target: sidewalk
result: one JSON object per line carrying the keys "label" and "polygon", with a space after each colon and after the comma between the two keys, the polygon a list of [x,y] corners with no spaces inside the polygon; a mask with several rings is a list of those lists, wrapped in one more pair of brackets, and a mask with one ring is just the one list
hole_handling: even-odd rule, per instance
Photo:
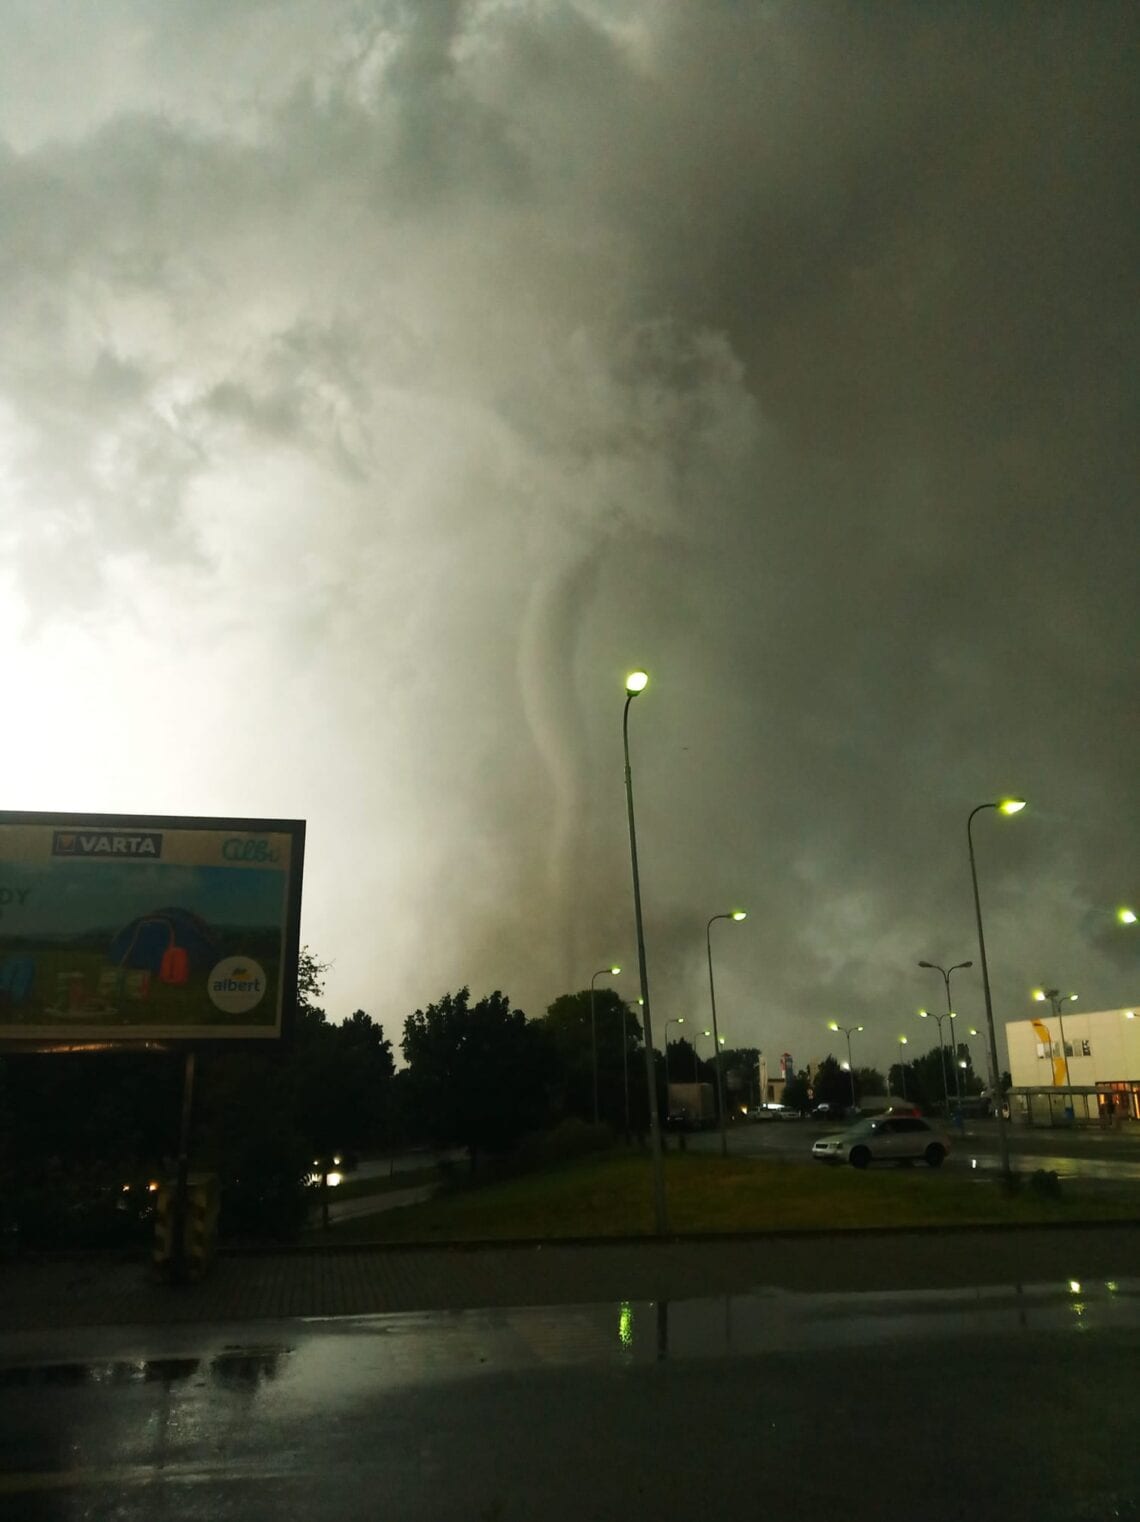
{"label": "sidewalk", "polygon": [[31,1257],[0,1265],[0,1334],[100,1326],[148,1326],[497,1307],[670,1300],[737,1295],[770,1289],[828,1292],[953,1288],[1087,1278],[1125,1280],[1140,1260],[1140,1225],[1112,1224],[1101,1227],[856,1232],[737,1239],[425,1248],[386,1247],[222,1254],[201,1284],[176,1287],[154,1283],[147,1259],[109,1256]]}

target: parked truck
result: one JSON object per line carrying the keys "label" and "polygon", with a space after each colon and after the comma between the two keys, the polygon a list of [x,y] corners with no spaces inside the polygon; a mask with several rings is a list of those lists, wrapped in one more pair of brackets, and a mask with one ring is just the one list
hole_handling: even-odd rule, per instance
{"label": "parked truck", "polygon": [[716,1122],[716,1116],[712,1085],[707,1083],[669,1083],[668,1088],[668,1099],[666,1123],[673,1129],[697,1130],[712,1127]]}

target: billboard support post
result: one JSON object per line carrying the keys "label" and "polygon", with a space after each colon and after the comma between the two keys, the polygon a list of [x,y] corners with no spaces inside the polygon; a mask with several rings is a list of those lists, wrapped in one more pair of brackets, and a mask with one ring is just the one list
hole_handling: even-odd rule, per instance
{"label": "billboard support post", "polygon": [[185,1246],[188,1204],[189,1147],[195,1072],[195,1049],[191,1046],[185,1053],[182,1103],[175,1192],[173,1208],[173,1234],[171,1268],[171,1281],[178,1285],[187,1281],[187,1266]]}

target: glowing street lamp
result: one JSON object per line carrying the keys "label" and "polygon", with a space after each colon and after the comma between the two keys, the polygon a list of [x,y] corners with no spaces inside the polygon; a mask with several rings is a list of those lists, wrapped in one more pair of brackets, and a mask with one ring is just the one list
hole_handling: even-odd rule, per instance
{"label": "glowing street lamp", "polygon": [[1009,1152],[1003,1110],[1003,1097],[1000,1092],[1000,1071],[984,937],[982,916],[972,835],[972,822],[977,813],[991,809],[1009,817],[1018,813],[1026,806],[1024,799],[1004,799],[978,805],[969,814],[967,824],[968,844],[985,1003],[990,1060],[995,1085],[999,1150],[1003,1177],[1008,1181],[1010,1174]]}
{"label": "glowing street lamp", "polygon": [[1124,925],[1131,925],[1137,923],[1137,916],[1135,911],[1129,907],[1122,907],[1117,910],[1117,918],[1118,922]]}
{"label": "glowing street lamp", "polygon": [[[907,1100],[905,1072],[905,1053],[903,1049],[908,1042],[907,1035],[901,1034],[898,1039],[900,1054],[900,1082],[902,1093],[902,1099]],[[889,1096],[889,1080],[888,1082],[888,1098]]]}
{"label": "glowing street lamp", "polygon": [[[945,987],[947,1012],[953,1020],[950,984],[951,974],[956,970],[973,968],[972,960],[953,965],[948,970],[939,965],[923,960],[918,963],[919,967],[931,970],[936,970],[942,975]],[[956,1097],[960,1111],[962,1098],[960,1083],[958,1079],[958,1065],[956,1061],[955,1065]],[[955,1060],[957,1057],[957,1048],[955,1043],[954,1050]],[[941,1043],[941,1023],[938,1030]]]}
{"label": "glowing street lamp", "polygon": [[856,1032],[862,1032],[864,1027],[860,1025],[846,1027],[833,1020],[828,1023],[828,1029],[834,1032],[843,1032],[846,1036],[848,1052],[848,1068],[851,1086],[852,1108],[856,1108],[856,1095],[853,1062],[851,1051],[851,1033]]}
{"label": "glowing street lamp", "polygon": [[1075,1002],[1078,998],[1078,994],[1074,992],[1062,996],[1058,989],[1039,989],[1033,990],[1033,999],[1037,1002],[1049,1001],[1059,1024],[1060,1042],[1065,1074],[1066,1087],[1071,1087],[1071,1083],[1061,1010],[1063,1002]]}
{"label": "glowing street lamp", "polygon": [[635,697],[645,690],[649,678],[644,671],[633,671],[626,679],[626,698],[623,713],[623,743],[629,836],[639,971],[644,1027],[644,1041],[656,1232],[663,1237],[668,1230],[661,1134],[658,1111],[646,958],[642,916],[628,728],[630,706]]}
{"label": "glowing street lamp", "polygon": [[942,1029],[942,1022],[947,1019],[952,1020],[958,1017],[955,1012],[949,1011],[944,1015],[933,1014],[925,1009],[919,1009],[918,1014],[922,1019],[933,1018],[937,1022],[940,1056],[940,1063],[942,1070],[944,1093],[944,1101],[947,1114],[949,1114],[949,1100],[945,1066],[945,1054]]}
{"label": "glowing street lamp", "polygon": [[712,1021],[712,1032],[714,1040],[714,1054],[722,1157],[727,1157],[727,1140],[720,1043],[717,1032],[717,1021],[711,947],[711,925],[719,920],[743,921],[747,916],[744,910],[736,910],[712,916],[706,924],[706,941],[708,964]]}
{"label": "glowing street lamp", "polygon": [[597,1051],[595,1004],[595,986],[597,977],[607,974],[618,975],[622,971],[618,965],[597,970],[591,977],[590,990],[590,1013],[593,1089],[593,1121],[596,1126],[599,1122],[598,1066]]}

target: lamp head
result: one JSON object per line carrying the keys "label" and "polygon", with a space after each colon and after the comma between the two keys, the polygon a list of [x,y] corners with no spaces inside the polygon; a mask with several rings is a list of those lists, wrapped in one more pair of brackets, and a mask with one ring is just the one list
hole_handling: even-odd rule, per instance
{"label": "lamp head", "polygon": [[924,960],[920,960],[917,965],[921,968],[928,969],[934,969],[934,965],[928,961]]}
{"label": "lamp head", "polygon": [[855,1026],[856,1032],[862,1032],[865,1028],[861,1025]]}
{"label": "lamp head", "polygon": [[832,1020],[827,1023],[828,1029],[834,1032],[838,1032],[839,1028],[837,1021]]}
{"label": "lamp head", "polygon": [[1044,1002],[1047,996],[1043,989],[1034,989],[1032,995],[1035,1002]]}
{"label": "lamp head", "polygon": [[997,805],[999,812],[1008,816],[1015,814],[1023,810],[1026,806],[1026,801],[1022,799],[1008,798],[1000,801]]}
{"label": "lamp head", "polygon": [[627,693],[634,696],[640,694],[648,684],[648,673],[636,669],[627,676],[625,685]]}
{"label": "lamp head", "polygon": [[1137,917],[1135,911],[1128,907],[1122,907],[1117,910],[1117,919],[1119,923],[1130,925],[1136,923]]}
{"label": "lamp head", "polygon": [[616,975],[620,974],[622,970],[620,966],[612,966],[609,970],[612,975]]}
{"label": "lamp head", "polygon": [[1067,997],[1069,1001],[1076,1001],[1079,997],[1077,993],[1071,992]]}
{"label": "lamp head", "polygon": [[738,922],[746,919],[747,915],[746,911],[740,910],[735,910],[731,912],[731,919]]}
{"label": "lamp head", "polygon": [[904,1045],[908,1043],[908,1039],[906,1035],[900,1035],[899,1040],[900,1044]]}
{"label": "lamp head", "polygon": [[929,1017],[928,1012],[924,1009],[920,1009],[918,1012],[919,1017],[924,1019]]}

